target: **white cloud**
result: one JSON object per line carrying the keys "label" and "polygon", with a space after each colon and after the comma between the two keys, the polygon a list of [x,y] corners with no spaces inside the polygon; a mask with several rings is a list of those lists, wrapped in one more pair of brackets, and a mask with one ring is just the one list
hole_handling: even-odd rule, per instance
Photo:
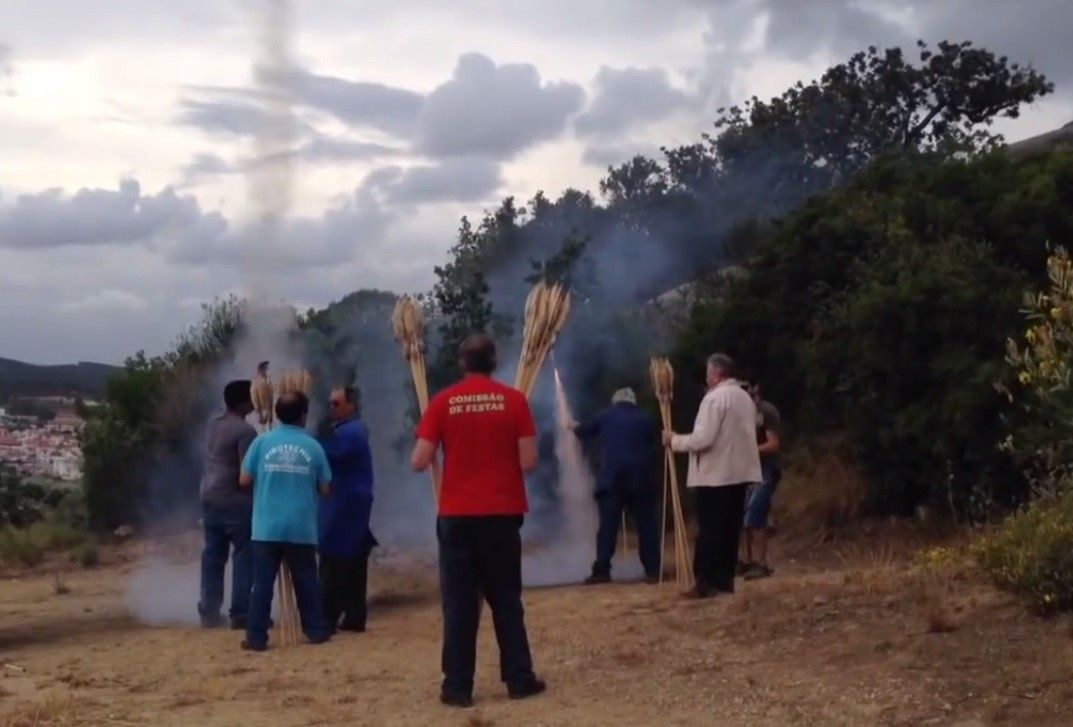
{"label": "white cloud", "polygon": [[661,68],[632,68],[618,69],[603,67],[595,79],[595,94],[588,108],[575,120],[574,127],[580,135],[589,137],[616,134],[632,127],[661,119],[677,110],[685,108],[695,102],[689,94],[670,85],[666,70]]}
{"label": "white cloud", "polygon": [[146,308],[146,301],[140,296],[130,291],[109,288],[92,293],[79,300],[61,304],[59,309],[69,312],[92,313],[108,313],[118,311],[138,311]]}
{"label": "white cloud", "polygon": [[[418,1],[389,5],[373,0],[295,3],[294,46],[302,67],[290,79],[294,115],[266,110],[253,68],[263,18],[247,2],[128,0],[6,0],[0,4],[0,158],[4,159],[0,213],[0,323],[7,355],[58,361],[85,357],[116,361],[140,347],[157,352],[198,315],[197,303],[265,278],[286,298],[322,304],[364,285],[408,290],[426,286],[454,236],[459,214],[477,214],[503,193],[527,199],[540,188],[554,198],[566,185],[594,190],[602,168],[666,144],[690,143],[708,129],[716,106],[779,93],[792,81],[811,79],[847,54],[868,45],[967,38],[1039,68],[1059,83],[1058,92],[999,128],[1013,140],[1071,120],[1073,61],[1065,38],[1073,12],[1067,0],[1037,0],[1030,7],[970,0],[839,0],[809,4],[762,0],[652,2],[648,0],[560,0],[523,4],[494,0]],[[272,151],[287,157],[290,213],[270,235],[249,222],[266,150],[258,142],[278,131]]]}
{"label": "white cloud", "polygon": [[505,64],[497,66],[490,58],[477,53],[469,53],[459,58],[452,79],[433,90],[426,99],[418,118],[417,145],[420,150],[433,156],[482,155],[506,159],[531,145],[557,137],[563,132],[567,121],[580,107],[584,97],[582,87],[570,82],[543,83],[536,68],[529,64]]}

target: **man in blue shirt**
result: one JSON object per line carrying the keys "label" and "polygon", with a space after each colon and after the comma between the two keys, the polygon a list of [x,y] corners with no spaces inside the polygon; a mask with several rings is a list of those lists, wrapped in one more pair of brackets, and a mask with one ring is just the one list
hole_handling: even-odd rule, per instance
{"label": "man in blue shirt", "polygon": [[258,651],[266,650],[274,585],[281,562],[285,560],[291,572],[304,632],[312,643],[323,643],[329,639],[330,631],[324,619],[316,566],[317,528],[317,494],[327,494],[331,478],[331,471],[322,447],[304,428],[309,402],[303,393],[285,393],[276,401],[275,412],[279,426],[257,437],[250,446],[243,461],[239,484],[253,488],[252,542],[253,566],[253,582],[244,649]]}
{"label": "man in blue shirt", "polygon": [[333,475],[332,491],[320,501],[319,516],[320,572],[328,628],[361,633],[365,630],[368,565],[370,551],[377,543],[370,530],[369,523],[373,498],[374,479],[368,429],[360,419],[360,389],[349,386],[334,389],[330,395],[329,406],[332,429],[323,444]]}
{"label": "man in blue shirt", "polygon": [[623,510],[629,508],[638,529],[640,558],[649,584],[659,582],[660,553],[657,493],[654,475],[654,457],[657,431],[651,417],[637,407],[633,389],[625,388],[614,393],[611,406],[603,411],[590,423],[571,425],[575,433],[582,440],[597,439],[600,464],[595,493],[599,511],[599,526],[597,536],[597,556],[590,576],[584,581],[588,584],[609,582],[611,566]]}

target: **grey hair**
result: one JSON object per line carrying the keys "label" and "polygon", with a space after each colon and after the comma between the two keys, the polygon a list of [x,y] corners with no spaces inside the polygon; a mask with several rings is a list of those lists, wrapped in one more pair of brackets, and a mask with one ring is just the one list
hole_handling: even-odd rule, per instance
{"label": "grey hair", "polygon": [[708,357],[707,361],[707,365],[712,367],[725,376],[732,376],[735,370],[735,364],[732,358],[726,354],[722,353],[715,353]]}

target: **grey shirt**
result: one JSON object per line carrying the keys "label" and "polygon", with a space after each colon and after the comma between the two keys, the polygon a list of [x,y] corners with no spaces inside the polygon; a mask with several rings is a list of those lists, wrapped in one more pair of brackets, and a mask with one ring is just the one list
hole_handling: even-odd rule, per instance
{"label": "grey shirt", "polygon": [[200,492],[200,498],[203,503],[220,506],[252,506],[252,492],[239,488],[239,479],[241,464],[246,451],[256,436],[256,430],[243,419],[229,412],[223,412],[212,417],[208,423],[205,438],[205,452]]}

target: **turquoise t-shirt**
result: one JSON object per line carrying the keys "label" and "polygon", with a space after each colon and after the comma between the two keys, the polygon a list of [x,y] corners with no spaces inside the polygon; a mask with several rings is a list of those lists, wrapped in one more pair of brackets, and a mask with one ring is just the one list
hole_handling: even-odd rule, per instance
{"label": "turquoise t-shirt", "polygon": [[258,436],[248,448],[242,464],[242,472],[253,475],[253,497],[252,540],[316,545],[318,541],[317,500],[320,485],[331,481],[331,471],[325,454],[320,444],[300,427],[281,425],[276,428]]}

